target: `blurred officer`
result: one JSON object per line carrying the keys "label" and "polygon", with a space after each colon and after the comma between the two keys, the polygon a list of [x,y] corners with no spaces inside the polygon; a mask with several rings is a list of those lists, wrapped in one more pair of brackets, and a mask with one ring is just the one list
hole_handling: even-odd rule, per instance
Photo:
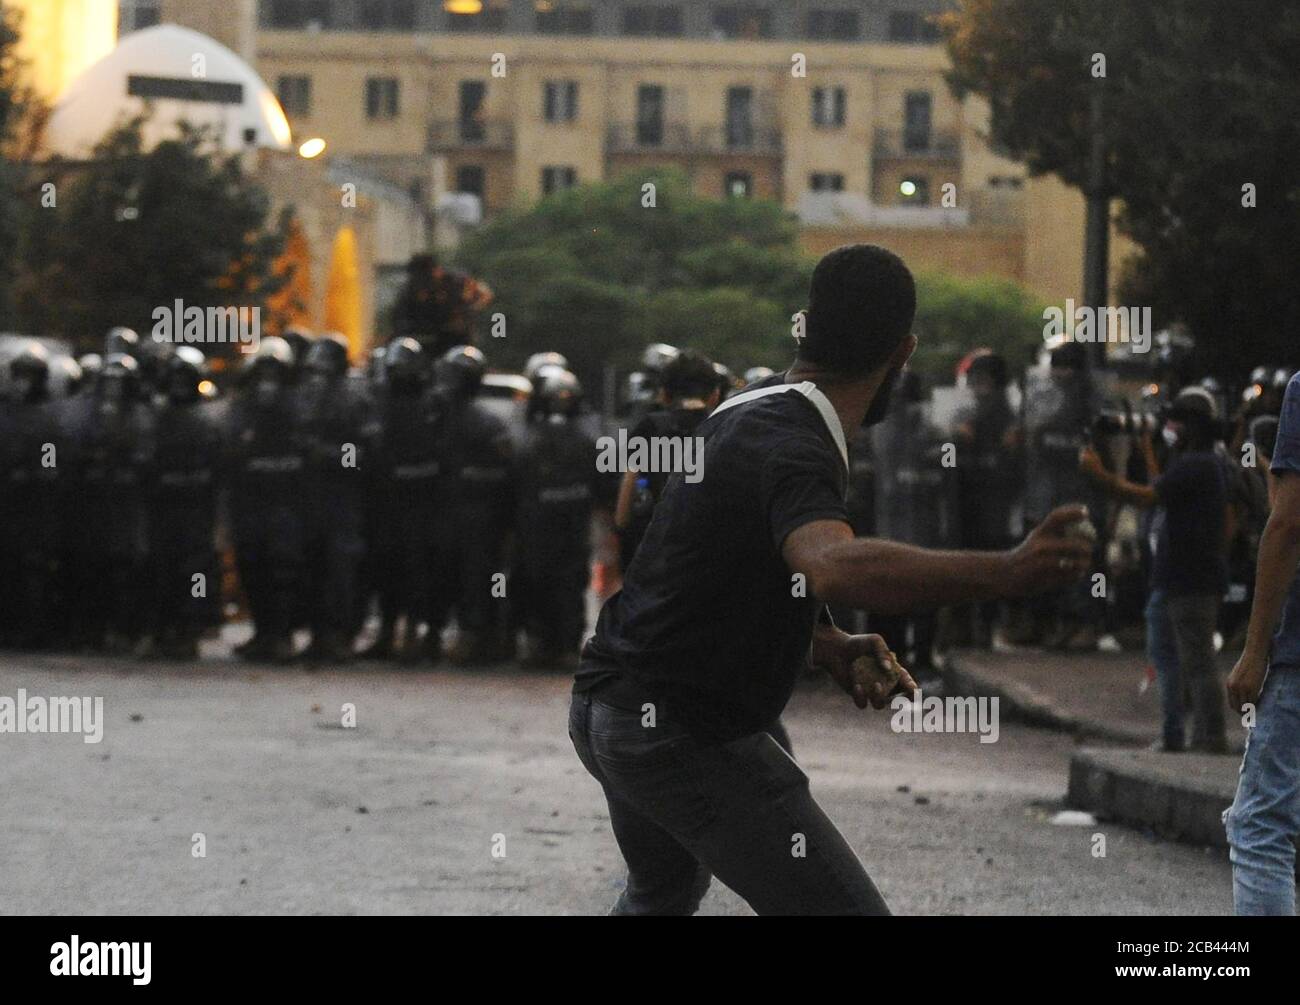
{"label": "blurred officer", "polygon": [[[1026,435],[1026,466],[1025,517],[1028,526],[1036,526],[1056,507],[1070,503],[1095,502],[1095,492],[1079,470],[1078,454],[1087,443],[1094,403],[1089,378],[1085,345],[1063,339],[1051,349],[1048,379],[1035,374],[1030,377],[1026,395],[1025,421]],[[1095,648],[1097,616],[1101,613],[1085,582],[1062,590],[1055,598],[1045,598],[1035,609],[1038,621],[1013,640],[1022,643],[1040,642],[1049,648],[1084,650]],[[1168,367],[1173,368],[1180,357],[1171,355]]]}
{"label": "blurred officer", "polygon": [[677,348],[664,343],[651,343],[643,352],[640,369],[627,376],[623,414],[628,427],[633,428],[649,413],[661,410],[667,403],[663,390],[663,376],[665,369],[680,352]]}
{"label": "blurred officer", "polygon": [[585,594],[590,575],[591,552],[590,543],[593,507],[610,503],[596,466],[596,444],[576,423],[583,389],[574,374],[552,367],[540,378],[530,402],[530,423],[516,466],[515,548],[510,591],[514,623],[526,632],[529,643],[528,666],[554,667],[575,662],[585,626]]}
{"label": "blurred officer", "polygon": [[74,622],[83,628],[82,643],[123,655],[144,635],[151,598],[146,596],[149,548],[149,488],[154,447],[154,418],[143,396],[136,359],[121,352],[107,356],[92,395],[73,400],[69,416],[69,447],[74,482],[68,508],[68,545],[74,566],[72,603]]}
{"label": "blurred officer", "polygon": [[[629,440],[641,439],[648,443],[664,437],[682,438],[694,435],[697,428],[717,405],[721,396],[721,385],[712,361],[696,350],[688,349],[675,353],[664,366],[661,376],[660,408],[647,412],[629,433]],[[621,567],[626,574],[647,530],[656,505],[670,476],[671,472],[640,472],[631,469],[623,474],[615,511],[615,525],[619,533]]]}
{"label": "blurred officer", "polygon": [[303,443],[297,428],[292,386],[294,362],[291,348],[282,338],[266,337],[245,363],[237,396],[232,403],[227,436],[231,517],[238,571],[254,625],[254,636],[235,651],[248,660],[286,662],[294,657],[292,634],[304,554],[302,503],[305,486],[306,461]]}
{"label": "blurred officer", "polygon": [[[1020,537],[1020,499],[1023,486],[1023,429],[1008,399],[1009,370],[1005,358],[987,350],[973,357],[965,373],[973,404],[960,410],[954,419],[959,499],[959,520],[962,548],[973,550],[1003,550]],[[993,600],[982,605],[975,631],[975,641],[987,649],[991,644],[998,603]]]}
{"label": "blurred officer", "polygon": [[178,347],[166,364],[165,399],[157,413],[157,432],[151,491],[151,517],[154,632],[155,654],[165,659],[197,660],[199,637],[204,630],[220,621],[220,575],[213,546],[222,452],[221,428],[213,405],[204,399],[199,388],[207,367],[201,351],[187,345]]}
{"label": "blurred officer", "polygon": [[360,566],[364,552],[363,525],[365,498],[363,472],[379,433],[376,415],[362,384],[348,379],[347,345],[341,336],[330,334],[320,336],[307,352],[299,396],[299,420],[308,460],[304,489],[304,515],[307,613],[313,638],[303,658],[325,662],[342,662],[352,657],[352,641],[360,621]]}
{"label": "blurred officer", "polygon": [[452,611],[456,611],[459,634],[451,656],[456,663],[482,663],[499,655],[507,619],[504,593],[507,539],[513,521],[512,448],[507,425],[474,398],[486,371],[486,359],[477,348],[465,345],[450,349],[439,362],[437,396],[441,413],[437,437],[443,475],[437,482],[435,567],[428,642],[431,657],[438,657],[438,641]]}
{"label": "blurred officer", "polygon": [[[437,435],[439,414],[429,396],[429,368],[425,353],[417,340],[403,336],[386,347],[384,393],[379,399],[380,437],[375,451],[372,536],[374,581],[379,597],[381,625],[377,641],[364,653],[368,658],[387,659],[397,656],[410,663],[422,654],[417,628],[427,619],[431,601],[431,582],[436,570],[435,533],[438,522],[447,516],[437,511],[437,489],[441,468]],[[431,633],[425,643],[429,655],[437,654],[437,640]],[[399,645],[395,635],[404,618],[403,637]]]}
{"label": "blurred officer", "polygon": [[38,342],[29,342],[9,361],[10,397],[0,405],[0,645],[36,648],[51,643],[56,626],[53,615],[60,532],[58,515],[59,437],[49,393],[50,358],[46,350]]}
{"label": "blurred officer", "polygon": [[77,389],[78,393],[89,394],[93,391],[97,383],[98,376],[102,368],[103,362],[102,356],[97,353],[88,353],[79,357],[78,361],[82,374],[82,378]]}
{"label": "blurred officer", "polygon": [[313,341],[311,333],[302,327],[291,326],[284,331],[283,338],[291,350],[293,357],[292,376],[295,383],[301,373],[302,367],[309,349]]}
{"label": "blurred officer", "polygon": [[[957,529],[955,470],[944,459],[945,437],[930,421],[926,390],[921,375],[910,369],[904,369],[884,420],[871,432],[876,466],[876,534],[882,538],[928,548],[950,547],[954,542]],[[908,665],[918,683],[928,691],[937,691],[939,678],[933,660],[937,615],[931,608],[888,617],[871,617],[871,630],[883,636],[894,650],[907,656]]]}

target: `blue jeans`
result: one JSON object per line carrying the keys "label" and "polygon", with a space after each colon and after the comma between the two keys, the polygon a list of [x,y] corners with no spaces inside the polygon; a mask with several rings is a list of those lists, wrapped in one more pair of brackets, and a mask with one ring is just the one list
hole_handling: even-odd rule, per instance
{"label": "blue jeans", "polygon": [[810,795],[807,776],[767,731],[724,744],[700,742],[662,713],[653,727],[645,725],[642,713],[605,704],[597,692],[573,694],[568,731],[581,762],[604,789],[614,835],[628,867],[627,884],[611,913],[618,915],[689,915],[695,912],[714,875],[745,899],[757,914],[888,915],[888,908],[854,852]]}
{"label": "blue jeans", "polygon": [[1256,710],[1256,722],[1249,732],[1234,803],[1223,815],[1233,867],[1235,912],[1239,915],[1296,915],[1296,841],[1300,833],[1300,668],[1273,668],[1269,670]]}
{"label": "blue jeans", "polygon": [[1145,612],[1147,635],[1147,654],[1156,671],[1162,717],[1162,735],[1166,744],[1173,748],[1182,748],[1185,741],[1183,688],[1173,627],[1168,614],[1167,596],[1163,590],[1151,590]]}

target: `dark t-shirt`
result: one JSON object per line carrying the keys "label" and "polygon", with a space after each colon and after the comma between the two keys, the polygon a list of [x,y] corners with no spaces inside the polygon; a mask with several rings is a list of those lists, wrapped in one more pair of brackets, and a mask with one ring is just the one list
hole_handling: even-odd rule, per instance
{"label": "dark t-shirt", "polygon": [[846,467],[837,442],[815,404],[796,390],[742,402],[713,414],[696,431],[705,438],[703,474],[699,482],[687,483],[681,474],[672,475],[621,591],[604,603],[594,636],[585,647],[574,690],[590,690],[613,680],[665,706],[657,715],[679,721],[699,737],[723,741],[761,731],[779,716],[806,661],[819,606],[807,588],[796,581],[780,555],[784,539],[797,528],[814,520],[845,520]]}
{"label": "dark t-shirt", "polygon": [[1161,512],[1156,515],[1157,542],[1152,571],[1153,586],[1173,596],[1221,594],[1227,589],[1226,557],[1224,548],[1226,489],[1223,467],[1214,454],[1207,451],[1181,453],[1174,457],[1164,473],[1155,484]]}

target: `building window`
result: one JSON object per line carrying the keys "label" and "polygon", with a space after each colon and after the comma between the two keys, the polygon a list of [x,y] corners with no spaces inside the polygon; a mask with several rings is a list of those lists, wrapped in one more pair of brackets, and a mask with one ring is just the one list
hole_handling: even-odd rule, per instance
{"label": "building window", "polygon": [[814,10],[809,13],[807,23],[807,34],[809,38],[819,40],[854,40],[860,38],[860,26],[859,15],[856,11],[846,10]]}
{"label": "building window", "polygon": [[152,27],[159,24],[161,20],[161,0],[119,0],[119,10],[118,31],[119,37],[134,31]]}
{"label": "building window", "polygon": [[577,182],[577,176],[576,169],[570,166],[547,166],[542,169],[542,189],[543,195],[550,195],[559,191],[573,187]]}
{"label": "building window", "polygon": [[510,0],[488,0],[477,13],[463,13],[449,12],[447,22],[448,31],[464,33],[501,33],[506,30],[508,13]]}
{"label": "building window", "polygon": [[578,92],[578,84],[574,81],[545,81],[544,86],[543,117],[547,123],[572,122],[577,118]]}
{"label": "building window", "polygon": [[624,10],[622,22],[622,34],[630,36],[680,37],[683,33],[683,19],[681,6],[641,5],[633,5]]}
{"label": "building window", "polygon": [[409,31],[414,29],[416,19],[415,0],[363,0],[359,5],[358,14],[359,25],[363,30],[376,31]]}
{"label": "building window", "polygon": [[373,120],[390,120],[396,118],[399,112],[399,81],[394,77],[372,77],[366,79],[365,102],[367,118]]}
{"label": "building window", "polygon": [[888,37],[890,41],[907,43],[913,43],[920,40],[920,17],[915,11],[891,11],[889,15],[888,30]]}
{"label": "building window", "polygon": [[457,168],[455,178],[455,192],[476,195],[482,202],[485,192],[485,169],[480,165],[462,165]]}
{"label": "building window", "polygon": [[458,95],[458,132],[462,142],[482,142],[486,134],[484,114],[484,104],[486,93],[486,86],[484,82],[475,80],[460,81]]}
{"label": "building window", "polygon": [[639,85],[637,93],[636,128],[637,145],[642,146],[658,146],[662,144],[664,133],[664,87],[657,85]]}
{"label": "building window", "polygon": [[301,75],[279,76],[277,83],[277,97],[286,115],[301,118],[311,116],[312,81],[309,76]]}
{"label": "building window", "polygon": [[812,192],[841,192],[844,188],[844,179],[841,173],[812,173],[809,180],[809,187]]}
{"label": "building window", "polygon": [[733,148],[748,148],[754,145],[753,106],[753,93],[750,87],[733,87],[728,89],[726,99],[726,136],[727,146]]}
{"label": "building window", "polygon": [[572,3],[561,0],[535,0],[536,29],[539,33],[558,35],[589,35],[593,33],[594,25],[592,8],[586,3]]}
{"label": "building window", "polygon": [[730,198],[750,198],[752,194],[752,176],[747,172],[730,172],[725,175],[724,182],[724,196]]}
{"label": "building window", "polygon": [[906,93],[904,97],[904,151],[909,152],[923,152],[930,149],[932,140],[931,130],[932,97],[930,92],[915,91]]}
{"label": "building window", "polygon": [[812,92],[812,121],[814,126],[828,128],[839,128],[844,126],[846,113],[846,95],[843,87],[815,87]]}
{"label": "building window", "polygon": [[716,5],[712,12],[712,26],[714,37],[728,39],[751,39],[768,38],[772,36],[772,23],[771,12],[768,7],[755,4]]}
{"label": "building window", "polygon": [[913,11],[896,11],[890,11],[888,25],[888,39],[893,42],[912,43],[933,43],[939,41],[941,34],[939,27],[928,15]]}
{"label": "building window", "polygon": [[302,29],[312,27],[331,28],[332,16],[330,0],[270,0],[267,16],[268,27],[278,29]]}
{"label": "building window", "polygon": [[901,181],[899,186],[900,204],[921,206],[928,205],[930,201],[929,180],[925,177],[915,177],[909,176]]}

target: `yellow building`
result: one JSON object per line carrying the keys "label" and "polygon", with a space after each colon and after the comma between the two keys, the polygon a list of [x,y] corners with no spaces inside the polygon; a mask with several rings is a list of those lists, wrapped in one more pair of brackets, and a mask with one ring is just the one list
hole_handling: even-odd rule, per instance
{"label": "yellow building", "polygon": [[1053,179],[1028,179],[1023,166],[1001,156],[986,143],[988,111],[980,99],[956,100],[942,79],[948,61],[928,16],[949,6],[944,0],[758,0],[743,3],[696,0],[252,0],[121,0],[133,23],[178,22],[210,34],[248,58],[276,91],[298,138],[323,137],[331,150],[414,195],[433,218],[449,192],[475,195],[487,215],[558,188],[666,163],[685,169],[701,195],[773,198],[800,216],[804,246],[814,252],[853,240],[874,240],[899,250],[915,267],[1012,277],[1051,302],[1082,298],[1083,199]]}

